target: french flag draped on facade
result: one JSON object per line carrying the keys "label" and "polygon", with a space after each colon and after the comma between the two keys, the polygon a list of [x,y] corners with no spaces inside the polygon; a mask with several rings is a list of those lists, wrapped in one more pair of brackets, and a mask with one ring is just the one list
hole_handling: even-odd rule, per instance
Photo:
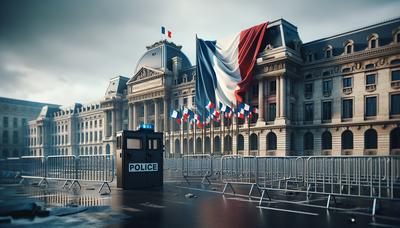
{"label": "french flag draped on facade", "polygon": [[208,41],[197,38],[197,55],[196,59],[197,65],[196,96],[196,103],[198,108],[206,107],[211,102],[214,104],[236,105],[237,102],[243,102],[241,94],[246,91],[252,80],[252,73],[256,60],[258,54],[262,47],[264,37],[267,27],[267,22],[242,31],[238,34],[226,39],[215,41]]}

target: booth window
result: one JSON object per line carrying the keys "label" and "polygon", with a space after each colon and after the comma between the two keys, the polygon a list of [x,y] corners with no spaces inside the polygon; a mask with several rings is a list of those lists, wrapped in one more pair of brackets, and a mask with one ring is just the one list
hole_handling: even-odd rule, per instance
{"label": "booth window", "polygon": [[158,141],[160,140],[154,139],[149,139],[148,142],[148,147],[150,148],[147,148],[153,150],[157,150],[159,149],[159,145]]}
{"label": "booth window", "polygon": [[134,139],[128,138],[127,141],[127,149],[141,149],[141,140],[139,139]]}

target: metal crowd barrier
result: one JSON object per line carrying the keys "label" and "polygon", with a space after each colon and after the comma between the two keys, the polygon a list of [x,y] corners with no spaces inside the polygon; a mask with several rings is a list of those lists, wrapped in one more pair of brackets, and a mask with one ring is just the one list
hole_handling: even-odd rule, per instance
{"label": "metal crowd barrier", "polygon": [[221,157],[221,181],[225,184],[222,193],[225,193],[228,186],[235,195],[236,193],[233,184],[244,185],[252,185],[248,194],[250,197],[253,191],[256,186],[257,172],[257,161],[255,156],[230,155],[226,155]]}
{"label": "metal crowd barrier", "polygon": [[206,179],[210,185],[211,183],[208,177],[211,177],[213,173],[212,159],[211,155],[207,154],[196,154],[194,155],[184,155],[182,158],[182,175],[185,180],[189,185],[189,178],[200,178],[202,179],[201,183],[205,183],[204,182]]}
{"label": "metal crowd barrier", "polygon": [[114,159],[114,155],[83,155],[79,156],[69,155],[62,155],[60,156],[50,156],[46,157],[38,156],[24,156],[20,158],[14,158],[0,161],[2,171],[6,171],[16,173],[22,178],[20,182],[21,183],[26,179],[40,179],[39,186],[43,184],[49,185],[47,180],[60,180],[64,181],[63,188],[70,184],[68,190],[77,185],[80,189],[81,187],[80,182],[101,182],[103,183],[99,190],[99,194],[103,189],[104,187],[108,187],[109,193],[111,190],[109,183],[113,181],[115,176]]}

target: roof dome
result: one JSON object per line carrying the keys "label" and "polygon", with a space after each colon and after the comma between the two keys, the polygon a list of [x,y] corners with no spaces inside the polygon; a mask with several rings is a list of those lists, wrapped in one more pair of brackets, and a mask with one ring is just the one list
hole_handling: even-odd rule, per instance
{"label": "roof dome", "polygon": [[143,67],[148,67],[156,69],[167,69],[172,71],[172,58],[176,56],[180,57],[182,61],[182,69],[185,69],[191,67],[191,63],[185,54],[181,50],[182,46],[179,46],[173,43],[166,40],[162,40],[151,45],[146,47],[147,51],[142,55],[137,64],[135,70],[135,74]]}

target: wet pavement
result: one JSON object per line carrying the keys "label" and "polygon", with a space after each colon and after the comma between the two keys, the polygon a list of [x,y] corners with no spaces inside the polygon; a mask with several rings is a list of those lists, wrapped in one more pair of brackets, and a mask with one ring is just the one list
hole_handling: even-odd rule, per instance
{"label": "wet pavement", "polygon": [[[37,186],[29,182],[21,185],[13,182],[0,184],[0,227],[7,227],[147,227],[224,227],[228,228],[243,227],[400,227],[400,202],[393,202],[385,201],[379,202],[376,217],[371,216],[372,200],[340,198],[336,198],[337,202],[331,205],[342,209],[325,209],[326,197],[312,195],[308,202],[303,194],[285,194],[281,192],[271,192],[272,202],[265,201],[262,206],[258,206],[257,190],[251,199],[245,196],[249,192],[250,186],[235,186],[236,195],[230,194],[221,195],[223,184],[213,180],[212,185],[202,185],[199,180],[192,181],[190,185],[178,177],[172,178],[167,178],[163,188],[139,190],[123,190],[116,188],[115,182],[111,184],[112,191],[110,195],[102,195],[97,192],[101,184],[83,183],[81,190],[71,190],[61,189],[63,182],[51,181],[46,188]],[[32,204],[36,213],[14,214],[9,214],[14,208],[16,212],[22,208],[32,208]]]}

